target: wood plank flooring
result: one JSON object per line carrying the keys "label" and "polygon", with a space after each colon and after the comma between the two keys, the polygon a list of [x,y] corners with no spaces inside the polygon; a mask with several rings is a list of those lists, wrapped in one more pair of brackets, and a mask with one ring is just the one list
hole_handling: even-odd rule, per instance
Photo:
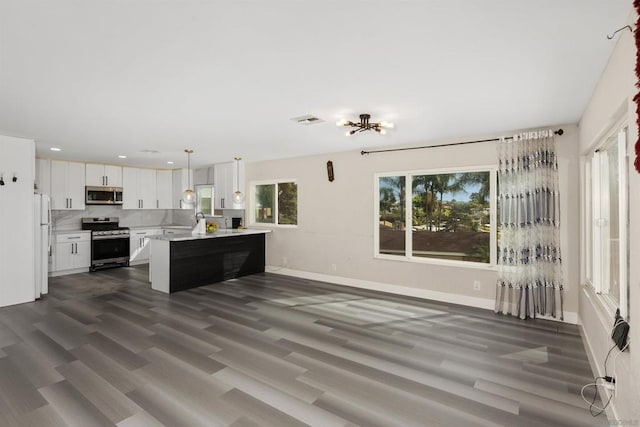
{"label": "wood plank flooring", "polygon": [[146,265],[51,278],[49,295],[41,301],[0,309],[0,426],[302,426],[609,426],[605,417],[592,418],[580,396],[580,388],[593,377],[576,327],[547,321],[521,321],[481,310],[270,274],[260,274],[168,295],[150,290]]}

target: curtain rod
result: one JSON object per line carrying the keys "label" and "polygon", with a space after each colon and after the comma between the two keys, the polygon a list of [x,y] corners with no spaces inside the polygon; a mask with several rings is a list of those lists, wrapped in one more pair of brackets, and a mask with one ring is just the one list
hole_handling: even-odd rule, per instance
{"label": "curtain rod", "polygon": [[[513,137],[505,137],[503,138],[497,138],[481,140],[450,143],[434,145],[426,146],[412,147],[389,149],[378,150],[368,151],[361,151],[362,156],[370,154],[389,152],[401,151],[422,149],[442,147],[451,146],[471,144],[486,142],[491,142],[498,141],[502,139],[513,139]],[[559,129],[553,133],[560,136],[564,133],[563,129]]]}

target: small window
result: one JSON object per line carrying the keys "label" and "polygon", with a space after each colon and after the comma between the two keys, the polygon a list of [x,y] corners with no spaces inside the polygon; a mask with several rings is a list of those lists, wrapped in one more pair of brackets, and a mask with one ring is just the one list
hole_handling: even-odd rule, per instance
{"label": "small window", "polygon": [[259,224],[288,225],[297,225],[297,184],[295,181],[287,180],[283,181],[264,183],[257,183],[253,185],[253,199],[252,222]]}

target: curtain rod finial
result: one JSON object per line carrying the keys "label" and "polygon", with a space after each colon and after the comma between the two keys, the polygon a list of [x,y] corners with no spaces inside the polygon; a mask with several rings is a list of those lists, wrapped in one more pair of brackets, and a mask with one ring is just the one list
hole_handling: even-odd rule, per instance
{"label": "curtain rod finial", "polygon": [[564,130],[561,128],[556,131],[554,133],[560,136],[562,136],[564,134]]}

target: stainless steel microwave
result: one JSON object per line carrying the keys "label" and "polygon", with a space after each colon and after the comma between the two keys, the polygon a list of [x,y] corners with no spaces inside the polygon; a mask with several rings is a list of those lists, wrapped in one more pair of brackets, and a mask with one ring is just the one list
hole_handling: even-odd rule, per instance
{"label": "stainless steel microwave", "polygon": [[88,205],[119,205],[123,204],[123,189],[120,187],[108,187],[90,186],[86,186],[86,192],[85,203]]}

